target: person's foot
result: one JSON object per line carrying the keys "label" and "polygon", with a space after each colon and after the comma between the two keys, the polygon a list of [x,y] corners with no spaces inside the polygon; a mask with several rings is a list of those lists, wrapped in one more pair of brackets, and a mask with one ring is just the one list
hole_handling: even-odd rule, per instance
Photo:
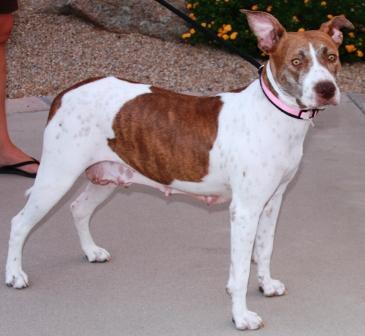
{"label": "person's foot", "polygon": [[[5,148],[1,149],[0,150],[0,168],[4,166],[17,164],[23,162],[27,161],[31,161],[34,160],[30,156],[26,154],[20,149],[14,145],[10,145]],[[34,163],[28,164],[23,166],[19,168],[25,172],[30,173],[36,173],[39,165],[35,162]]]}

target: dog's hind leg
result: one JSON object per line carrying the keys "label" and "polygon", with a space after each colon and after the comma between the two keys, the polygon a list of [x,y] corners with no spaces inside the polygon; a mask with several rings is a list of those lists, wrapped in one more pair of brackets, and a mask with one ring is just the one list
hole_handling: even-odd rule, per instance
{"label": "dog's hind leg", "polygon": [[90,262],[104,262],[110,260],[110,255],[108,251],[96,245],[91,235],[89,227],[90,219],[95,209],[111,195],[116,188],[116,185],[112,183],[105,185],[99,185],[89,182],[84,192],[82,192],[79,196],[71,205],[71,210],[76,228],[79,236],[82,249],[87,258]]}
{"label": "dog's hind leg", "polygon": [[23,288],[28,286],[28,278],[22,269],[22,252],[24,244],[29,234],[34,227],[64,195],[68,191],[75,181],[85,168],[86,161],[75,164],[73,159],[67,156],[67,151],[63,151],[62,155],[48,150],[51,148],[45,148],[43,152],[42,158],[35,182],[32,188],[28,199],[25,206],[12,220],[11,230],[6,268],[6,284],[11,287],[18,288]]}

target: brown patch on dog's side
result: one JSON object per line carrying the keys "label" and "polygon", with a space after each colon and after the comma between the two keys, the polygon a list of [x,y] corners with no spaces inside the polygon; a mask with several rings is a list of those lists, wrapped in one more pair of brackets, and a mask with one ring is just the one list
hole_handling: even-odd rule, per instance
{"label": "brown patch on dog's side", "polygon": [[198,182],[208,173],[209,161],[209,153],[217,136],[218,122],[218,116],[223,103],[219,97],[199,97],[180,94],[152,86],[151,93],[143,94],[125,103],[114,119],[113,128],[116,138],[108,140],[109,146],[130,166],[145,176],[153,180],[166,185],[171,184],[173,180],[191,181]]}

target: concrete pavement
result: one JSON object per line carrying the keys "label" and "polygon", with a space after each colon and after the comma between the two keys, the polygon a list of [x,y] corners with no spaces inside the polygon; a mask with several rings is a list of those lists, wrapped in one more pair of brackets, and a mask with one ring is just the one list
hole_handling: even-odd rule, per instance
{"label": "concrete pavement", "polygon": [[[229,230],[227,205],[209,208],[186,197],[176,195],[167,201],[160,193],[136,185],[126,192],[122,189],[94,215],[92,229],[96,242],[111,252],[113,260],[105,264],[89,264],[83,259],[68,207],[70,202],[82,189],[84,177],[77,184],[51,213],[28,241],[24,251],[24,267],[31,280],[31,288],[19,291],[0,285],[0,336],[86,336],[107,335],[145,336],[238,335],[231,322],[230,301],[224,290],[229,269]],[[249,334],[261,336],[356,336],[365,334],[365,115],[361,110],[365,104],[364,95],[349,94],[344,96],[340,106],[331,108],[319,116],[305,143],[305,153],[301,168],[285,197],[278,228],[273,261],[273,274],[287,285],[289,295],[272,299],[265,298],[258,292],[256,278],[252,275],[248,293],[249,308],[259,313],[265,321],[265,328]],[[27,152],[39,158],[49,98],[32,98],[8,101],[9,125],[14,141]],[[0,176],[0,272],[4,274],[4,269],[11,218],[24,204],[24,191],[32,185],[32,180],[14,176]]]}

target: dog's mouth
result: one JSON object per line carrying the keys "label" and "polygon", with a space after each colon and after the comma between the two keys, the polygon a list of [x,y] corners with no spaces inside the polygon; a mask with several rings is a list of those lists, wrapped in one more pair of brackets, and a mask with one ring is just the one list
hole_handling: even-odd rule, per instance
{"label": "dog's mouth", "polygon": [[317,105],[321,107],[323,107],[331,105],[338,105],[340,101],[340,99],[334,96],[335,97],[333,97],[329,99],[325,99],[321,97],[317,97]]}
{"label": "dog's mouth", "polygon": [[307,107],[303,108],[304,110],[319,109],[324,109],[327,107],[332,106],[339,105],[340,101],[340,100],[335,97],[328,99],[317,98],[315,103],[313,104],[308,104]]}
{"label": "dog's mouth", "polygon": [[322,109],[326,106],[325,105],[319,104],[306,104],[299,98],[297,98],[296,101],[299,107],[302,111],[321,109]]}

